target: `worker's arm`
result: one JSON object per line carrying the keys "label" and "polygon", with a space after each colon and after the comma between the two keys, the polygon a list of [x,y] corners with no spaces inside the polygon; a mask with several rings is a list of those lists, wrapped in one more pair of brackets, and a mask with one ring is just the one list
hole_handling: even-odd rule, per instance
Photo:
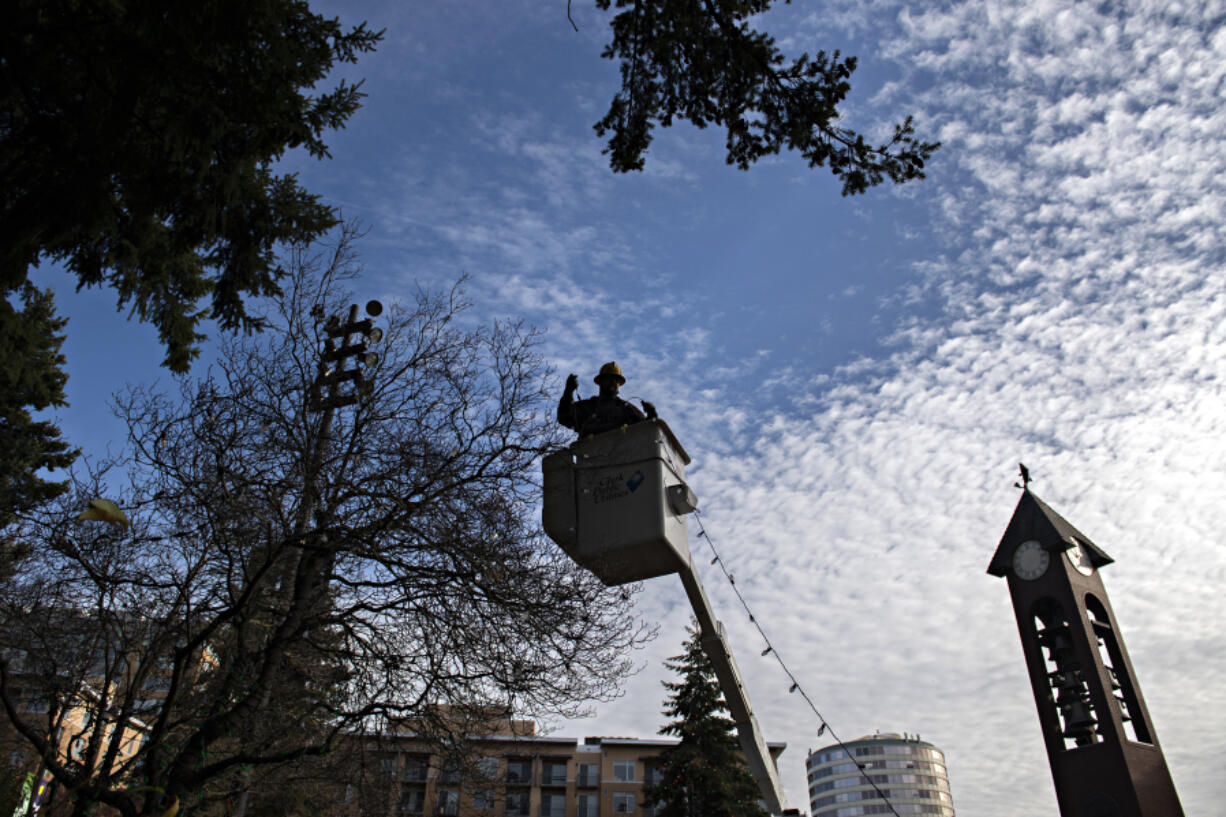
{"label": "worker's arm", "polygon": [[574,395],[578,385],[578,376],[573,373],[567,377],[564,392],[558,403],[556,416],[558,423],[568,428],[577,429],[574,407]]}

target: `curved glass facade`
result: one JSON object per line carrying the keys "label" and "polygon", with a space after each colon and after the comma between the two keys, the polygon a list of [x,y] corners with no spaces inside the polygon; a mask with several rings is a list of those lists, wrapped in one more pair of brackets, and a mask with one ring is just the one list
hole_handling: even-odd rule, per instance
{"label": "curved glass facade", "polygon": [[859,817],[863,815],[933,815],[937,817],[955,817],[943,753],[933,745],[907,735],[887,733],[863,737],[845,744],[826,747],[810,752],[806,761],[811,817]]}

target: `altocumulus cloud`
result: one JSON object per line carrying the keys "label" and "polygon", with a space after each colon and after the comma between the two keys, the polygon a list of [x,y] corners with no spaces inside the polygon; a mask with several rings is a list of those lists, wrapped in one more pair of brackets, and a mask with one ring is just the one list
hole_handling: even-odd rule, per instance
{"label": "altocumulus cloud", "polygon": [[[837,386],[811,386],[794,370],[789,382],[818,408],[811,417],[782,412],[746,447],[722,445],[718,417],[706,425],[708,454],[694,480],[709,508],[710,530],[749,546],[731,557],[738,581],[826,716],[848,738],[879,728],[919,731],[946,749],[959,815],[1019,815],[1053,811],[1055,805],[1005,586],[982,573],[1016,498],[1009,477],[1021,458],[1037,473],[1036,490],[1118,559],[1105,576],[1187,813],[1213,813],[1226,794],[1214,762],[1226,721],[1223,579],[1226,567],[1217,520],[1226,481],[1222,382],[1226,367],[1222,208],[1226,122],[1219,96],[1226,58],[1221,9],[1213,5],[1107,4],[973,2],[915,9],[892,3],[839,3],[821,20],[881,37],[860,49],[889,55],[902,71],[874,100],[885,107],[909,104],[947,143],[918,204],[938,207],[933,242],[916,261],[922,284],[943,303],[939,319],[919,315],[894,333],[895,352]],[[798,707],[774,669],[743,658],[767,733],[802,749],[820,744]],[[724,616],[739,643],[755,643],[749,624],[730,612]],[[803,803],[805,782],[789,768],[790,796]],[[723,588],[714,593],[722,610],[735,609]]]}

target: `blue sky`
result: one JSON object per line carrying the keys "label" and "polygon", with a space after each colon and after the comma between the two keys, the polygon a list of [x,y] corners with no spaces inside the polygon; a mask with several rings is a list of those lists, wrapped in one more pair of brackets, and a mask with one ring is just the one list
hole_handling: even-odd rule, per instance
{"label": "blue sky", "polygon": [[[310,188],[368,227],[359,297],[393,298],[419,283],[442,286],[465,272],[479,318],[521,317],[547,330],[546,349],[558,372],[588,379],[605,360],[618,359],[629,378],[625,393],[654,401],[696,461],[689,472],[710,532],[771,639],[833,728],[846,739],[879,730],[919,733],[945,750],[960,817],[1016,817],[1054,811],[1056,806],[1005,584],[983,573],[1014,507],[1016,462],[1030,466],[1036,492],[1116,558],[1104,578],[1187,814],[1215,814],[1226,793],[1218,759],[1226,744],[1225,550],[1219,521],[1226,483],[1224,211],[1226,170],[1226,9],[1219,3],[948,2],[913,5],[879,0],[792,3],[761,20],[789,52],[839,49],[861,58],[845,114],[849,125],[876,134],[907,113],[944,144],[924,181],[841,200],[837,181],[786,153],[743,173],[724,166],[721,135],[684,126],[658,132],[643,175],[613,176],[590,126],[602,115],[617,81],[615,64],[598,59],[607,21],[587,3],[575,2],[576,34],[562,4],[502,0],[461,4],[334,3],[331,13],[387,29],[386,43],[347,74],[366,78],[367,104],[331,142],[332,161],[285,157]],[[68,434],[94,452],[124,442],[102,407],[124,380],[166,380],[153,332],[116,317],[109,292],[63,293],[72,406],[59,413]],[[793,804],[807,807],[803,755],[827,742],[773,661],[709,559],[695,557],[732,641],[767,739],[788,741],[780,772]],[[648,582],[638,612],[663,626],[621,701],[597,707],[594,719],[551,724],[562,735],[652,735],[661,724],[663,659],[679,651],[688,614],[678,581]],[[68,289],[52,268],[37,278]]]}

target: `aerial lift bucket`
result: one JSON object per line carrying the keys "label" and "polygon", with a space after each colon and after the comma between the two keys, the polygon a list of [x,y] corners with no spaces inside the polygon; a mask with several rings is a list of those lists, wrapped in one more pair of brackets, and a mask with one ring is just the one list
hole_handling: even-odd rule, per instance
{"label": "aerial lift bucket", "polygon": [[697,500],[684,481],[684,468],[691,460],[664,421],[655,419],[584,438],[568,448],[546,456],[543,461],[543,523],[545,532],[581,565],[591,570],[607,585],[613,586],[679,572],[691,564],[685,516],[696,508]]}

